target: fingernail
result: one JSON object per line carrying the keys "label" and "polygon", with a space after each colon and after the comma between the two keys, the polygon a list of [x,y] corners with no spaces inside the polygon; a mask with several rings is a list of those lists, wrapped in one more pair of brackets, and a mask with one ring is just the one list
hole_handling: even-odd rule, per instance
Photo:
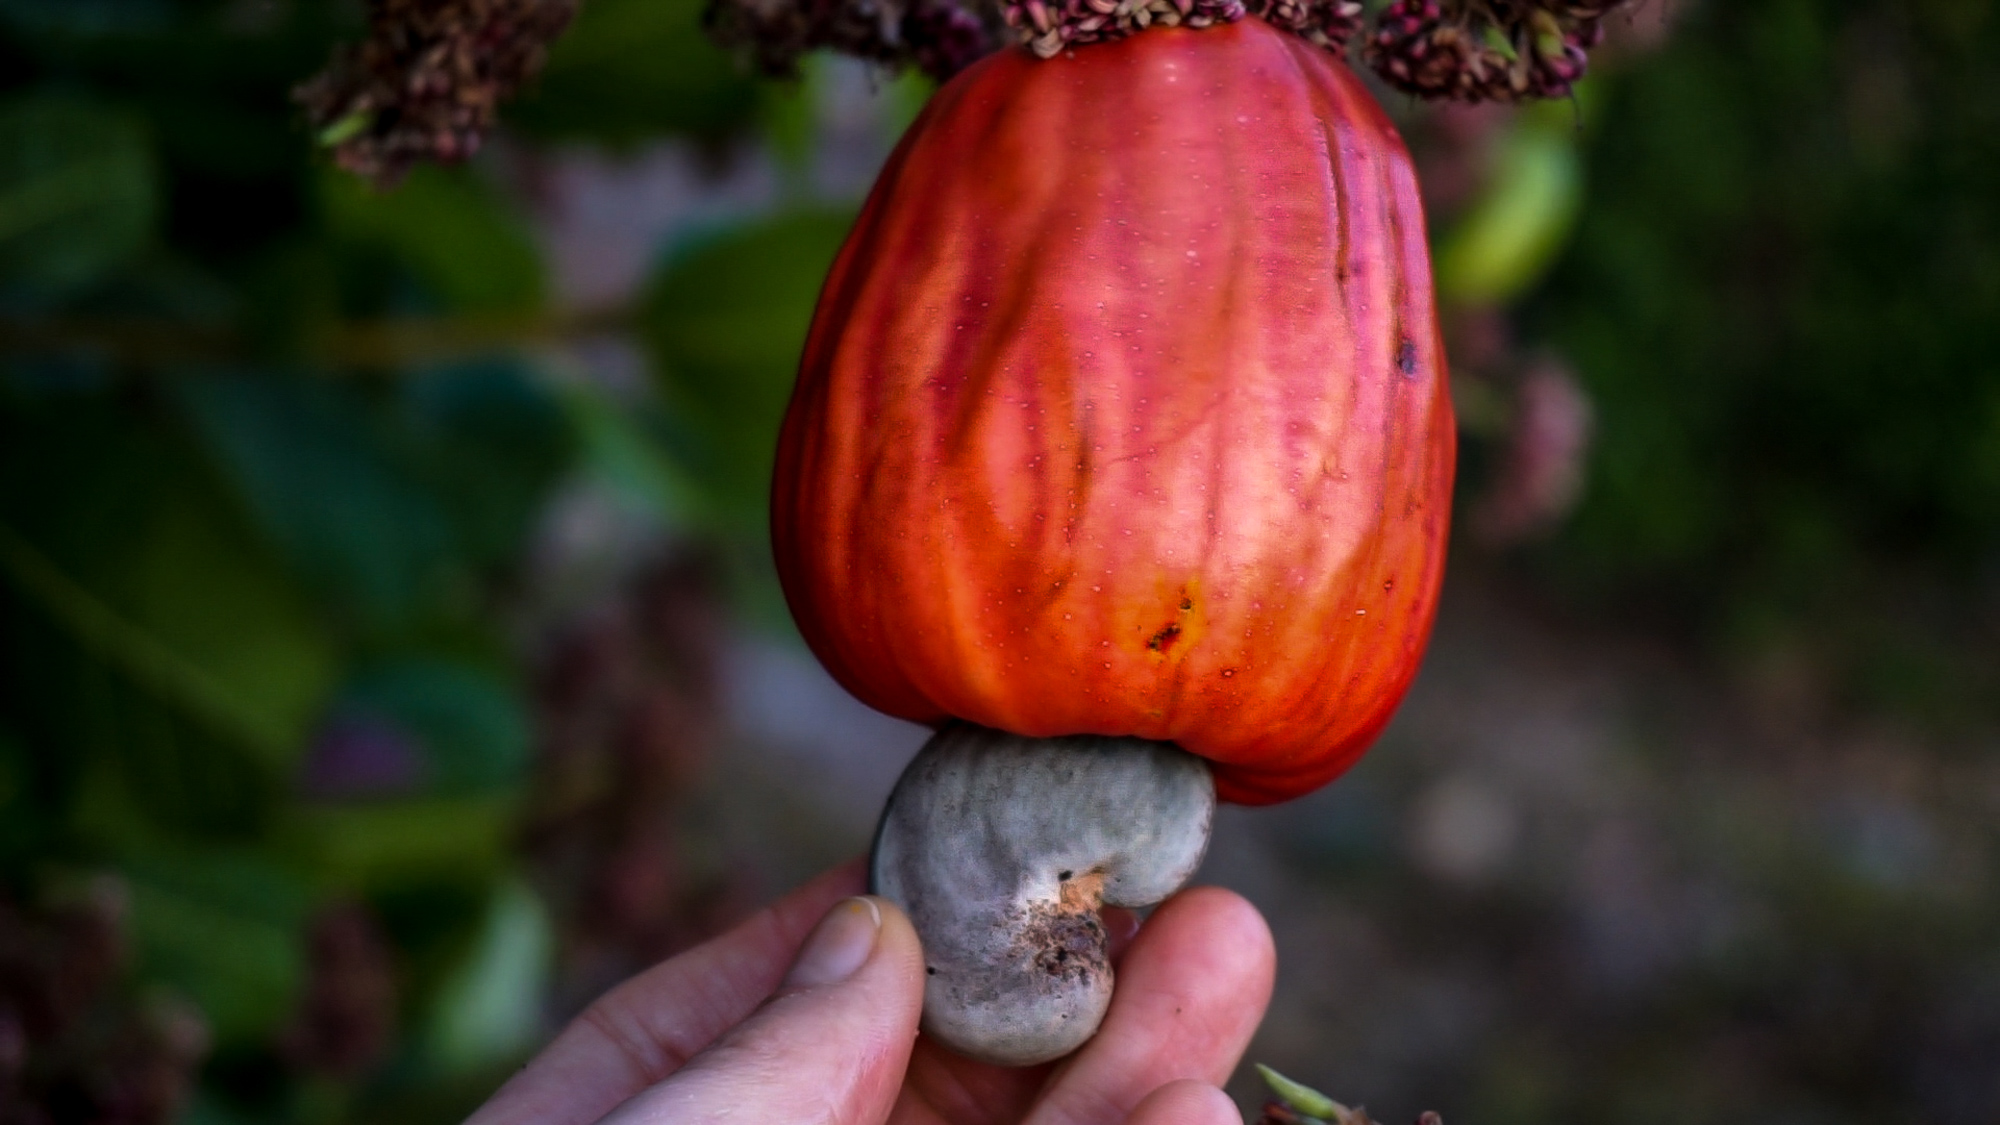
{"label": "fingernail", "polygon": [[1100,922],[1107,934],[1107,953],[1115,960],[1119,959],[1137,936],[1142,924],[1140,916],[1132,910],[1114,906],[1103,908],[1100,912]]}
{"label": "fingernail", "polygon": [[847,979],[867,961],[875,945],[881,922],[880,911],[874,902],[865,897],[852,897],[836,905],[810,935],[781,987],[786,988],[814,987]]}

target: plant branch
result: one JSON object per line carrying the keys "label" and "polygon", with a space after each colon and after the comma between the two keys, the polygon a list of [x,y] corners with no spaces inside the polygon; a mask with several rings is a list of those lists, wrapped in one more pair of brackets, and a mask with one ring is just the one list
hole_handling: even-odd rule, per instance
{"label": "plant branch", "polygon": [[[487,314],[429,318],[388,318],[347,322],[304,333],[299,359],[338,370],[388,372],[471,356],[540,351],[586,337],[630,329],[631,310],[617,308],[583,313]],[[107,359],[124,368],[150,368],[181,363],[245,361],[259,356],[248,335],[233,327],[194,326],[167,321],[119,318],[61,318],[35,321],[0,320],[0,356],[64,354]]]}
{"label": "plant branch", "polygon": [[70,577],[12,528],[0,523],[0,572],[30,603],[40,608],[90,655],[115,668],[158,699],[166,701],[214,733],[251,749],[267,762],[282,761],[288,751],[213,678],[108,605]]}

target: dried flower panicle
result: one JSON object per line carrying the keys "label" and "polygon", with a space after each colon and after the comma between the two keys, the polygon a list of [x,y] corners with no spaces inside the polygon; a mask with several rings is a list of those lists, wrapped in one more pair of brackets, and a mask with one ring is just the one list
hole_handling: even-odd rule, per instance
{"label": "dried flower panicle", "polygon": [[936,79],[945,80],[998,45],[997,29],[982,15],[951,0],[710,0],[703,22],[718,43],[746,54],[762,72],[775,77],[795,77],[799,58],[815,49],[831,49],[895,71],[911,66]]}
{"label": "dried flower panicle", "polygon": [[314,921],[309,934],[307,983],[292,1020],[279,1036],[279,1048],[294,1066],[308,1073],[347,1081],[366,1075],[386,1057],[393,1042],[397,1015],[398,995],[391,948],[374,915],[359,903],[341,902],[328,907]]}
{"label": "dried flower panicle", "polygon": [[1250,0],[1250,13],[1281,29],[1335,52],[1341,52],[1362,27],[1364,11],[1360,0]]}
{"label": "dried flower panicle", "polygon": [[164,997],[136,998],[122,985],[126,970],[126,888],[117,878],[101,876],[37,904],[20,904],[0,896],[0,1121],[12,1125],[51,1125],[78,1120],[104,1125],[166,1125],[185,1109],[199,1065],[208,1048],[208,1025],[190,1005]]}
{"label": "dried flower panicle", "polygon": [[541,69],[549,44],[570,24],[580,0],[369,0],[369,37],[359,46],[342,50],[325,69],[294,92],[341,167],[381,184],[393,183],[418,160],[453,162],[473,156],[495,122],[498,105]]}
{"label": "dried flower panicle", "polygon": [[1039,0],[1005,0],[1003,9],[1007,25],[1024,45],[1043,58],[1049,58],[1077,46],[1122,38],[1155,25],[1200,28],[1241,20],[1248,12],[1242,0]]}
{"label": "dried flower panicle", "polygon": [[675,554],[654,560],[617,589],[554,626],[536,678],[538,761],[525,841],[528,858],[553,909],[561,941],[555,997],[559,1009],[578,1007],[618,981],[719,931],[722,924],[745,912],[756,896],[741,867],[701,843],[702,778],[724,733],[721,666],[726,633],[717,560],[703,553]]}
{"label": "dried flower panicle", "polygon": [[1521,373],[1514,389],[1514,411],[1506,438],[1506,450],[1486,493],[1472,509],[1470,525],[1474,538],[1490,546],[1509,546],[1553,532],[1574,508],[1581,494],[1594,425],[1592,400],[1567,365],[1552,357],[1542,357]]}
{"label": "dried flower panicle", "polygon": [[[369,36],[341,53],[294,93],[341,167],[383,185],[393,183],[419,160],[453,162],[473,156],[494,124],[499,105],[541,69],[550,43],[568,26],[582,0],[369,0]],[[704,19],[716,41],[743,52],[768,74],[793,75],[803,53],[830,48],[893,69],[912,67],[945,80],[1011,37],[1046,58],[1089,43],[1118,39],[1155,25],[1198,28],[1236,21],[1251,13],[1337,53],[1361,32],[1364,14],[1359,0],[1076,0],[710,0]],[[1602,17],[1628,0],[1392,0],[1365,38],[1368,60],[1392,85],[1421,97],[1478,102],[1567,96],[1584,71],[1587,51],[1602,38]]]}
{"label": "dried flower panicle", "polygon": [[791,74],[806,51],[825,47],[891,67],[913,65],[944,79],[997,46],[1001,37],[1012,38],[1045,59],[1090,43],[1119,39],[1156,25],[1202,28],[1254,16],[1337,53],[1360,37],[1370,62],[1393,85],[1423,98],[1477,102],[1567,96],[1585,69],[1585,52],[1601,39],[1603,16],[1630,0],[1395,0],[1381,11],[1372,30],[1364,33],[1365,9],[1361,0],[997,0],[1005,35],[997,35],[987,0],[711,0],[707,23],[718,40],[746,52],[769,74]]}
{"label": "dried flower panicle", "polygon": [[951,3],[933,2],[921,6],[904,16],[904,34],[917,69],[940,81],[944,81],[994,49],[996,36],[985,20]]}
{"label": "dried flower panicle", "polygon": [[1476,102],[1568,97],[1585,72],[1588,51],[1602,41],[1604,17],[1630,0],[1394,0],[1380,15],[1365,48],[1371,66],[1391,85],[1421,98]]}

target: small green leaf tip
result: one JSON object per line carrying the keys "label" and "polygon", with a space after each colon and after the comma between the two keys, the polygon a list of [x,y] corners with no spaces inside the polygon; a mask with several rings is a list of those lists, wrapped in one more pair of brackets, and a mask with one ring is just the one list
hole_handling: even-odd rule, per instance
{"label": "small green leaf tip", "polygon": [[367,131],[373,123],[373,115],[367,111],[357,110],[345,115],[321,129],[317,139],[323,147],[336,147]]}
{"label": "small green leaf tip", "polygon": [[1255,1068],[1276,1096],[1290,1108],[1306,1116],[1343,1125],[1351,1119],[1351,1110],[1316,1090],[1288,1078],[1260,1062]]}

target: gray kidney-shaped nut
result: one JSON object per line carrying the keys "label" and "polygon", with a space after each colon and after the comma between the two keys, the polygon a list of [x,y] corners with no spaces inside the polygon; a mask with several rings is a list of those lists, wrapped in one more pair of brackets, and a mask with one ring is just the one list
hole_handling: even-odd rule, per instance
{"label": "gray kidney-shaped nut", "polygon": [[1145,907],[1166,898],[1191,878],[1206,851],[1215,804],[1214,785],[1206,763],[1168,743],[1098,736],[1029,738],[960,723],[939,731],[905,769],[885,809],[871,860],[871,887],[907,911],[923,943],[928,974],[922,1025],[926,1033],[967,1058],[1018,1067],[1057,1058],[1077,1048],[1095,1032],[1109,1005],[1114,981],[1099,906]]}

